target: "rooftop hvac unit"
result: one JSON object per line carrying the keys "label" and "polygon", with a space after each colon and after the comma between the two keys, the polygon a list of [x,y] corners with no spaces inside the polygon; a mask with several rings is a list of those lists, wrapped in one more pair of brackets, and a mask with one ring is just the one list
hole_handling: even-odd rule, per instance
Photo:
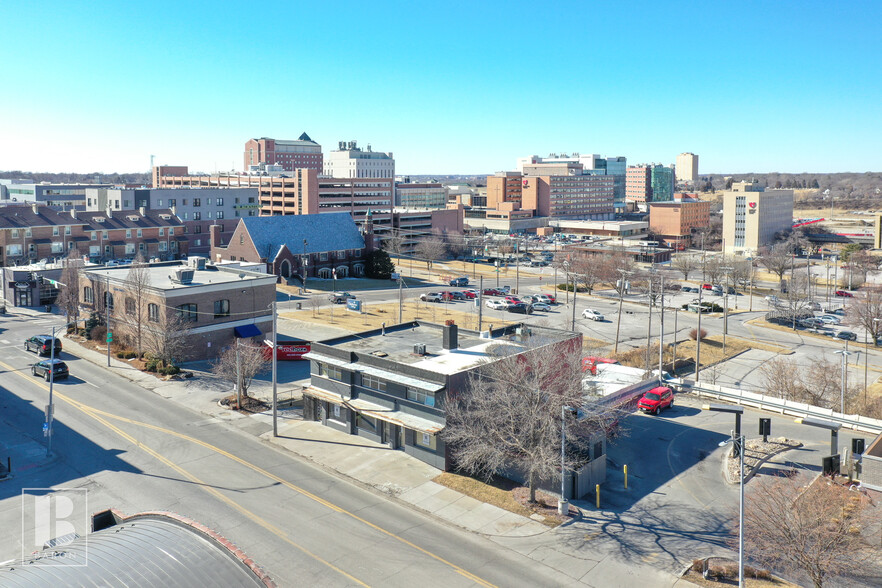
{"label": "rooftop hvac unit", "polygon": [[424,344],[415,344],[413,348],[413,351],[415,355],[425,355],[426,353],[426,345]]}
{"label": "rooftop hvac unit", "polygon": [[195,270],[189,269],[180,268],[174,270],[173,274],[169,276],[172,283],[179,284],[191,284],[194,276]]}

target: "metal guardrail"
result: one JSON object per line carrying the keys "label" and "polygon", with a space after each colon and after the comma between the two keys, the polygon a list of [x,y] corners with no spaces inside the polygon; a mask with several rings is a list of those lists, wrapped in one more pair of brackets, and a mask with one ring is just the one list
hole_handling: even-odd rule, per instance
{"label": "metal guardrail", "polygon": [[678,391],[695,393],[702,397],[709,397],[770,412],[797,417],[814,417],[833,422],[839,423],[844,427],[857,431],[875,434],[882,434],[882,420],[856,415],[845,415],[834,411],[806,404],[750,392],[738,389],[726,388],[712,384],[701,382],[696,387],[694,381],[678,378],[668,380],[667,384],[677,387]]}

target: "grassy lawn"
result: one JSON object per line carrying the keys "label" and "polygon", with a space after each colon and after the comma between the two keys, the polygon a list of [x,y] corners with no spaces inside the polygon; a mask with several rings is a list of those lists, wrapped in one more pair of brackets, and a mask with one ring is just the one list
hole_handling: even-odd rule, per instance
{"label": "grassy lawn", "polygon": [[[717,588],[721,586],[738,586],[737,575],[734,579],[730,578],[724,578],[717,580],[705,580],[700,573],[690,570],[682,578],[696,585],[711,588]],[[744,586],[747,588],[798,588],[798,584],[793,584],[784,580],[774,577],[767,579],[749,578],[745,577]]]}

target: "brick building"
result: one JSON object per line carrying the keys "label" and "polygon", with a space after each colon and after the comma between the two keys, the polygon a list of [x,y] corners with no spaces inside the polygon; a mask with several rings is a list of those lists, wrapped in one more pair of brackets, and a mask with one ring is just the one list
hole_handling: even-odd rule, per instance
{"label": "brick building", "polygon": [[[258,166],[262,164],[276,165],[287,171],[303,168],[313,169],[321,171],[323,167],[323,154],[320,145],[311,139],[307,133],[303,133],[297,140],[277,140],[270,138],[250,139],[245,143],[243,171],[248,171],[251,166]],[[186,175],[186,173],[177,175]]]}
{"label": "brick building", "polygon": [[284,278],[299,277],[303,275],[303,263],[305,259],[307,277],[331,278],[335,269],[338,278],[364,275],[366,254],[372,248],[372,238],[365,239],[348,213],[329,213],[318,215],[296,215],[241,218],[229,241],[223,245],[219,239],[219,231],[212,226],[211,260],[218,262],[225,261],[259,263],[265,263],[267,272]]}
{"label": "brick building", "polygon": [[276,300],[275,276],[239,268],[207,265],[204,258],[190,258],[187,263],[163,263],[147,265],[148,279],[141,296],[141,313],[136,308],[138,296],[130,280],[131,267],[88,269],[82,272],[80,283],[81,307],[90,312],[109,313],[110,329],[117,339],[133,346],[140,315],[143,348],[145,339],[174,327],[170,317],[177,316],[184,320],[189,328],[182,336],[188,337],[188,343],[180,362],[214,357],[239,338],[262,341],[272,322],[271,303]]}
{"label": "brick building", "polygon": [[133,258],[140,253],[144,258],[175,259],[188,254],[188,248],[182,221],[169,210],[103,211],[79,211],[57,212],[48,207],[34,204],[30,207],[15,207],[0,209],[0,265],[21,265],[39,260],[65,257],[75,249],[95,263],[121,258]]}
{"label": "brick building", "polygon": [[649,204],[649,229],[662,241],[669,246],[686,247],[691,246],[691,236],[693,228],[706,227],[709,223],[711,203],[707,201],[695,200],[680,200],[682,201],[653,203]]}
{"label": "brick building", "polygon": [[591,219],[598,220],[612,220],[614,213],[614,177],[605,175],[554,175],[526,177],[522,179],[522,201],[521,208],[535,210],[538,216]]}

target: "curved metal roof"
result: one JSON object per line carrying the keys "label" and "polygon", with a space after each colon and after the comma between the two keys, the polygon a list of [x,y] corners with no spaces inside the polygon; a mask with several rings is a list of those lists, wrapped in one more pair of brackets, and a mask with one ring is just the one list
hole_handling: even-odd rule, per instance
{"label": "curved metal roof", "polygon": [[167,588],[203,586],[243,587],[273,587],[274,583],[238,549],[218,535],[199,525],[177,516],[156,513],[133,516],[102,530],[35,554],[30,559],[0,566],[0,585],[11,588],[58,586],[72,587],[127,586]]}

